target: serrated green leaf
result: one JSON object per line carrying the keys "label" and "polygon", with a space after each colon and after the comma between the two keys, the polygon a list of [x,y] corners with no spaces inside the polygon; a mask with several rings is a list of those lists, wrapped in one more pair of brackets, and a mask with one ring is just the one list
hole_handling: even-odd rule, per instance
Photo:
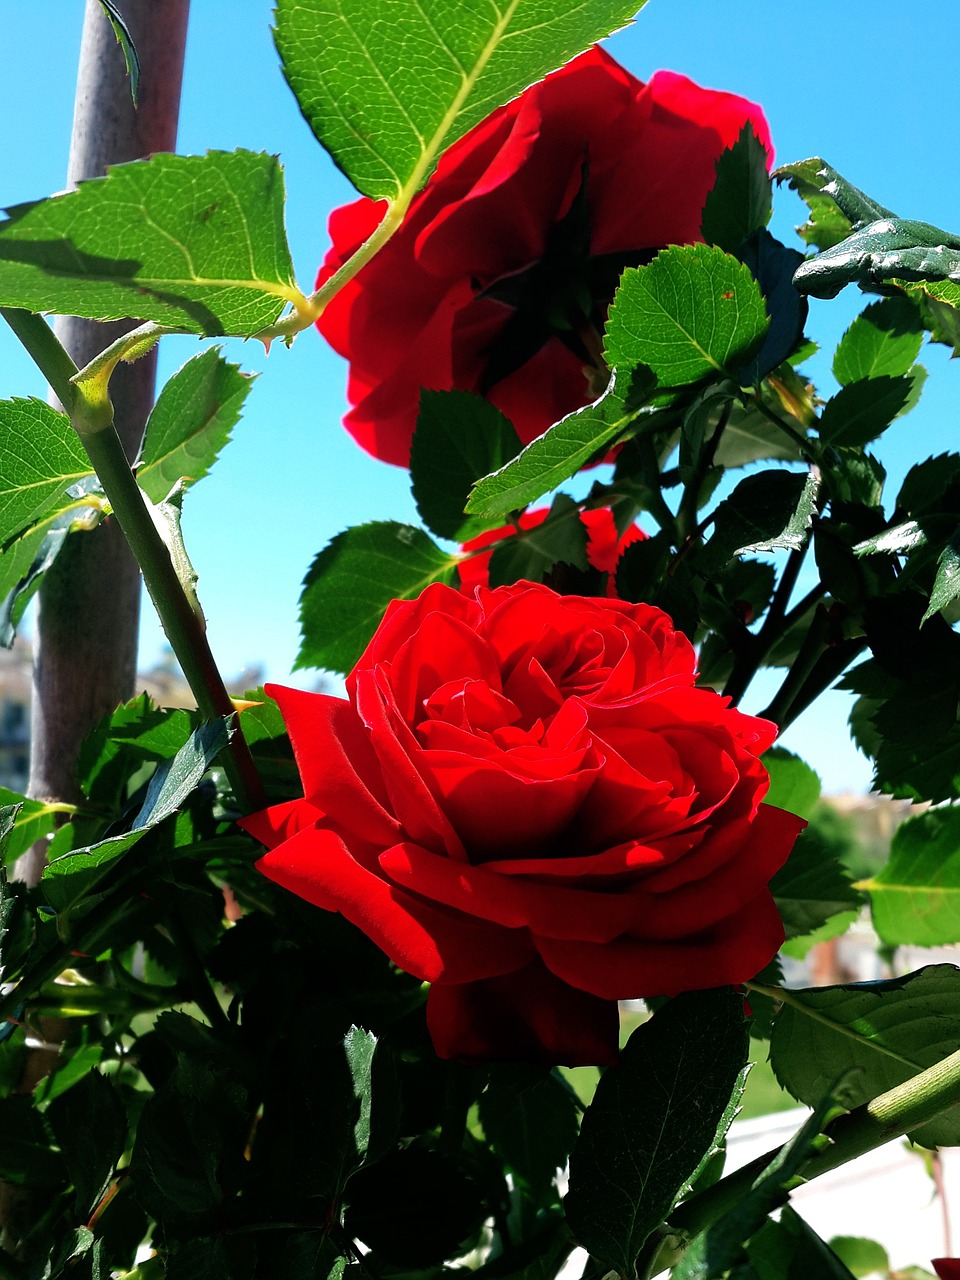
{"label": "serrated green leaf", "polygon": [[960,239],[930,224],[896,218],[891,216],[867,224],[837,244],[805,262],[796,272],[794,281],[798,289],[819,298],[833,298],[848,284],[857,283],[863,286],[873,286],[887,282],[960,280]]}
{"label": "serrated green leaf", "polygon": [[815,770],[798,756],[781,746],[773,746],[764,753],[762,761],[769,774],[770,786],[764,798],[765,803],[784,809],[805,819],[809,819],[820,798],[821,790],[821,780]]}
{"label": "serrated green leaf", "polygon": [[[467,504],[467,511],[491,520],[525,507],[556,487],[602,453],[637,418],[633,389],[636,380],[628,373],[618,374],[598,400],[566,417],[524,448],[519,455],[499,470],[479,481],[471,491]],[[623,385],[631,389],[625,393],[622,389]]]}
{"label": "serrated green leaf", "polygon": [[716,163],[716,181],[705,202],[701,223],[701,233],[706,243],[715,245],[730,253],[735,252],[745,240],[755,232],[767,226],[772,212],[771,180],[768,171],[768,155],[749,122],[743,128],[736,142],[722,153]]}
{"label": "serrated green leaf", "polygon": [[453,582],[457,557],[441,550],[421,529],[388,520],[356,526],[336,536],[314,560],[305,579],[300,601],[301,644],[296,667],[321,667],[346,673],[361,655],[392,599],[413,599],[432,582]]}
{"label": "serrated green leaf", "polygon": [[945,493],[960,477],[960,453],[945,453],[928,458],[912,466],[906,475],[897,497],[896,507],[915,516],[937,510]]}
{"label": "serrated green leaf", "polygon": [[[902,979],[791,991],[775,1022],[771,1040],[770,1061],[779,1082],[797,1099],[811,1106],[821,1098],[845,1072],[845,1103],[853,1107],[885,1092],[955,1051],[960,1035],[960,969],[950,964],[930,965]],[[956,1145],[960,1140],[960,1105],[911,1132],[911,1138],[923,1145]]]}
{"label": "serrated green leaf", "polygon": [[806,200],[811,195],[821,196],[831,201],[850,224],[865,223],[896,215],[852,185],[830,165],[819,157],[813,157],[806,160],[778,167],[773,177],[780,182],[785,180]]}
{"label": "serrated green leaf", "polygon": [[520,452],[521,443],[512,425],[497,408],[478,395],[457,391],[423,391],[410,457],[411,485],[419,514],[428,528],[439,537],[464,542],[487,529],[496,527],[498,520],[465,515],[465,507],[472,487],[477,481],[502,467]]}
{"label": "serrated green leaf", "polygon": [[[745,406],[734,404],[714,454],[715,465],[728,469],[744,467],[751,462],[765,460],[802,461],[800,446],[767,416],[752,404]],[[801,436],[806,434],[804,426],[795,420],[790,423]]]}
{"label": "serrated green leaf", "polygon": [[870,893],[874,925],[882,940],[890,945],[935,946],[960,942],[960,810],[949,807],[934,809],[911,818],[899,826],[893,836],[889,860],[883,868],[859,886]]}
{"label": "serrated green leaf", "polygon": [[77,1215],[84,1221],[88,1219],[108,1185],[124,1149],[127,1129],[125,1108],[119,1092],[108,1079],[95,1070],[88,1070],[76,1084],[51,1102],[45,1112],[67,1167],[68,1174],[74,1186]]}
{"label": "serrated green leaf", "polygon": [[629,1277],[645,1240],[662,1223],[703,1158],[715,1144],[718,1128],[747,1056],[749,1039],[744,1019],[742,997],[729,987],[684,995],[670,1001],[632,1035],[616,1067],[606,1070],[583,1120],[580,1135],[571,1156],[569,1190],[564,1204],[574,1238],[605,1266]]}
{"label": "serrated green leaf", "polygon": [[714,531],[705,549],[706,563],[715,568],[720,568],[736,555],[779,548],[796,549],[803,545],[817,502],[819,479],[812,471],[806,474],[776,470],[768,470],[745,477],[736,487],[733,493],[718,506],[714,518]]}
{"label": "serrated green leaf", "polygon": [[283,177],[276,157],[241,151],[186,157],[164,154],[111,168],[106,177],[82,183],[75,191],[9,210],[8,220],[0,225],[0,305],[106,320],[130,317],[197,334],[251,336],[275,322],[286,305],[303,306],[304,300],[295,284],[283,224]]}
{"label": "serrated green leaf", "polygon": [[130,31],[125,19],[113,0],[99,0],[103,12],[110,24],[123,54],[130,85],[130,95],[134,108],[138,106],[139,85],[141,70],[139,56]]}
{"label": "serrated green leaf", "polygon": [[211,348],[190,360],[165,383],[149,416],[137,469],[138,483],[153,503],[160,503],[180,479],[190,484],[207,474],[230,435],[252,385],[252,377],[221,357],[217,348]]}
{"label": "serrated green leaf", "polygon": [[51,833],[56,825],[57,817],[63,807],[24,797],[6,787],[0,787],[0,804],[8,820],[0,836],[0,863],[9,866],[35,843]]}
{"label": "serrated green leaf", "polygon": [[492,554],[489,569],[489,585],[496,586],[525,580],[541,582],[555,565],[562,562],[587,573],[589,567],[587,552],[587,530],[580,518],[579,505],[563,493],[557,495],[545,520],[535,527],[520,531],[514,536],[503,540]]}
{"label": "serrated green leaf", "polygon": [[939,557],[937,571],[928,606],[921,621],[926,622],[930,617],[949,606],[960,597],[960,529],[956,529],[944,545]]}
{"label": "serrated green leaf", "polygon": [[898,377],[877,376],[849,383],[827,401],[822,410],[819,425],[820,436],[824,443],[840,447],[856,447],[865,445],[877,438],[905,410],[914,388],[913,376],[907,375]]}
{"label": "serrated green leaf", "polygon": [[859,556],[881,553],[903,555],[916,548],[926,545],[927,536],[920,524],[914,520],[909,520],[862,541],[856,544],[853,549],[854,553]]}
{"label": "serrated green leaf", "polygon": [[914,282],[898,280],[897,285],[920,306],[932,340],[953,347],[955,352],[960,350],[960,285],[950,281]]}
{"label": "serrated green leaf", "polygon": [[91,474],[92,468],[84,448],[66,415],[35,399],[0,400],[0,543],[5,543],[54,505],[69,486]]}
{"label": "serrated green leaf", "polygon": [[893,296],[872,303],[855,319],[842,338],[834,355],[833,372],[839,383],[845,385],[868,379],[884,376],[895,378],[909,373],[919,354],[924,337],[922,324],[916,305],[906,298]]}
{"label": "serrated green leaf", "polygon": [[760,288],[770,320],[770,325],[758,352],[736,375],[742,385],[759,386],[763,379],[793,358],[803,339],[803,332],[809,309],[808,300],[794,288],[793,277],[804,256],[796,250],[785,246],[764,228],[753,234],[737,251],[737,257],[747,266]]}
{"label": "serrated green leaf", "polygon": [[489,1083],[479,1101],[479,1118],[486,1138],[495,1154],[503,1160],[513,1177],[536,1203],[547,1206],[557,1199],[556,1179],[558,1172],[565,1168],[579,1129],[579,1109],[576,1095],[558,1072],[545,1073],[541,1068],[504,1065],[491,1071]]}
{"label": "serrated green leaf", "polygon": [[641,364],[650,367],[662,389],[682,387],[719,374],[730,378],[761,346],[770,324],[761,291],[747,267],[718,248],[700,244],[666,248],[649,265],[625,270],[610,310],[605,336],[605,358],[610,368],[631,369]]}
{"label": "serrated green leaf", "polygon": [[501,5],[451,4],[442,0],[383,0],[374,7],[364,0],[278,0],[275,39],[285,76],[313,133],[360,192],[393,200],[420,187],[432,172],[440,153],[496,108],[597,41],[628,23],[638,8],[637,0],[587,0],[574,6],[558,6],[551,0],[509,0]]}
{"label": "serrated green leaf", "polygon": [[836,857],[821,832],[814,827],[809,827],[799,835],[787,862],[774,876],[770,885],[788,939],[800,937],[819,929],[832,918],[859,909],[861,899],[849,876]]}

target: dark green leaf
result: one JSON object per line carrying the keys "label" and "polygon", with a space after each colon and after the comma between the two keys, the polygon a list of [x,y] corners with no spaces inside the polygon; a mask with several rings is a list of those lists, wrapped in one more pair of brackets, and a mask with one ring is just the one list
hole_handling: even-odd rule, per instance
{"label": "dark green leaf", "polygon": [[421,529],[391,521],[356,526],[336,536],[315,558],[306,577],[300,600],[301,645],[296,667],[324,667],[332,671],[348,672],[363,652],[392,599],[414,599],[432,582],[453,582],[457,557],[441,550]]}
{"label": "dark green leaf", "polygon": [[119,1092],[107,1078],[94,1069],[88,1072],[71,1088],[50,1103],[45,1113],[62,1154],[75,1191],[77,1213],[84,1222],[88,1219],[110,1182],[125,1145],[127,1127],[125,1109]]}
{"label": "dark green leaf", "polygon": [[141,66],[138,54],[129,28],[122,14],[113,0],[99,0],[102,9],[111,26],[122,51],[129,79],[131,100],[135,109],[138,104],[139,85]]}
{"label": "dark green leaf", "polygon": [[907,473],[897,497],[896,507],[918,517],[930,510],[936,510],[946,491],[960,480],[960,453],[947,453],[928,458],[914,465]]}
{"label": "dark green leaf", "polygon": [[295,284],[283,224],[283,178],[276,157],[239,151],[192,157],[158,154],[149,159],[113,167],[106,177],[82,183],[75,191],[9,210],[7,221],[0,225],[0,304],[40,312],[50,311],[102,320],[134,317],[196,334],[250,336],[276,321],[286,305],[302,305],[303,299]]}
{"label": "dark green leaf", "polygon": [[825,444],[849,447],[863,446],[875,439],[903,412],[914,390],[914,377],[909,375],[895,377],[877,376],[849,383],[827,401],[822,410],[819,425],[820,436]]}
{"label": "dark green leaf", "polygon": [[770,327],[756,356],[736,374],[738,383],[758,386],[764,378],[793,356],[801,342],[808,312],[808,301],[794,288],[793,277],[804,256],[796,250],[785,246],[762,228],[738,249],[737,256],[750,270],[762,292],[770,321]]}
{"label": "dark green leaf", "polygon": [[180,479],[192,483],[207,474],[230,435],[252,384],[252,378],[222,358],[216,348],[212,348],[188,361],[163,387],[149,418],[138,464],[137,477],[140,486],[154,503],[160,503]]}
{"label": "dark green leaf", "polygon": [[488,1085],[479,1102],[479,1117],[486,1138],[495,1154],[503,1161],[526,1194],[540,1204],[549,1205],[557,1199],[556,1179],[558,1171],[565,1168],[579,1129],[579,1111],[576,1098],[567,1082],[557,1072],[547,1073],[537,1068],[510,1067],[505,1065],[492,1070]]}
{"label": "dark green leaf", "polygon": [[848,284],[855,283],[868,287],[892,281],[960,281],[960,239],[930,224],[890,217],[871,222],[831,248],[808,260],[799,268],[794,278],[797,288],[816,297],[833,298]]}
{"label": "dark green leaf", "polygon": [[605,1265],[628,1277],[646,1238],[668,1215],[679,1194],[713,1146],[728,1103],[747,1058],[748,1042],[742,997],[729,988],[678,996],[632,1035],[617,1067],[609,1068],[602,1077],[571,1156],[570,1188],[564,1204],[574,1238]]}
{"label": "dark green leaf", "polygon": [[636,12],[637,0],[589,0],[576,6],[558,6],[551,0],[517,0],[506,8],[388,0],[374,7],[363,0],[280,0],[276,10],[276,40],[286,78],[312,131],[357,188],[365,195],[393,199],[414,191],[426,181],[442,151],[498,107],[590,45],[626,24]]}
{"label": "dark green leaf", "polygon": [[398,1085],[391,1058],[378,1048],[377,1036],[353,1026],[344,1039],[344,1054],[353,1087],[353,1096],[356,1101],[352,1137],[352,1167],[376,1160],[392,1147],[396,1139],[400,1115],[400,1103]]}
{"label": "dark green leaf", "polygon": [[779,181],[786,180],[805,200],[811,191],[830,199],[851,224],[869,222],[886,217],[896,217],[893,213],[848,182],[834,168],[817,156],[806,160],[779,167],[773,176]]}
{"label": "dark green leaf", "polygon": [[[906,977],[887,981],[791,991],[776,1021],[771,1040],[771,1063],[780,1084],[801,1101],[813,1106],[845,1072],[845,1103],[852,1108],[899,1084],[953,1052],[960,1038],[960,970],[951,964],[930,965]],[[911,1132],[911,1139],[925,1145],[954,1145],[960,1142],[960,1105]]]}
{"label": "dark green leaf", "polygon": [[[848,217],[830,192],[839,190],[831,180],[831,175],[852,193],[857,190],[848,187],[835,171],[818,157],[778,168],[773,175],[778,182],[786,181],[802,198],[810,210],[810,219],[796,230],[805,242],[822,250],[828,249],[848,236],[858,216],[854,214]],[[857,204],[849,207],[865,208]]]}
{"label": "dark green leaf", "polygon": [[37,399],[0,400],[0,543],[6,542],[55,505],[70,485],[91,474],[92,468],[82,444],[66,416]]}
{"label": "dark green leaf", "polygon": [[[727,469],[743,467],[751,462],[765,460],[802,461],[801,451],[796,441],[753,404],[745,406],[734,404],[714,455],[716,465]],[[788,416],[787,421],[799,435],[806,436],[806,428],[795,419],[791,421]],[[769,393],[763,387],[760,394],[767,400]],[[782,406],[778,405],[777,409],[784,417]]]}
{"label": "dark green leaf", "polygon": [[808,827],[798,838],[787,862],[775,875],[770,885],[788,939],[800,937],[820,928],[833,917],[856,910],[861,906],[861,897],[854,888],[851,879],[834,855],[829,845],[817,829]]}
{"label": "dark green leaf", "polygon": [[411,485],[419,514],[428,528],[438,536],[462,542],[497,524],[499,520],[465,516],[464,512],[471,488],[480,479],[503,466],[519,453],[521,444],[512,425],[497,408],[479,396],[457,391],[423,391],[410,457]]}
{"label": "dark green leaf", "polygon": [[889,945],[936,946],[960,942],[960,810],[953,808],[937,808],[915,816],[899,826],[893,836],[889,860],[883,868],[859,887],[870,892],[874,925],[882,940]]}
{"label": "dark green leaf", "polygon": [[467,505],[467,511],[492,519],[522,509],[569,478],[607,449],[637,417],[635,398],[642,399],[642,393],[637,394],[637,384],[645,381],[642,373],[637,377],[617,375],[600,399],[563,419],[525,447],[517,457],[493,474],[479,481],[472,490]]}
{"label": "dark green leaf", "polygon": [[747,1252],[760,1280],[843,1280],[854,1280],[853,1275],[842,1260],[788,1204],[782,1210],[778,1222],[768,1221],[749,1244]]}
{"label": "dark green leaf", "polygon": [[564,494],[558,494],[551,507],[548,517],[540,524],[503,541],[494,551],[490,563],[489,576],[490,586],[496,586],[521,580],[542,581],[550,570],[559,563],[568,564],[584,572],[589,568],[586,552],[587,531],[580,518],[579,505]]}
{"label": "dark green leaf", "polygon": [[949,607],[960,595],[960,528],[958,528],[946,542],[940,554],[936,576],[928,607],[923,616],[924,622],[941,610]]}
{"label": "dark green leaf", "polygon": [[761,347],[770,323],[761,292],[749,269],[719,248],[704,245],[665,248],[647,266],[626,269],[610,310],[605,339],[605,357],[610,367],[627,370],[643,364],[652,370],[661,389],[683,387],[718,374],[730,378]]}
{"label": "dark green leaf", "polygon": [[701,233],[706,243],[714,245],[734,254],[744,241],[755,232],[766,227],[772,212],[771,182],[768,171],[768,155],[749,122],[743,128],[735,144],[723,152],[716,163],[716,181],[706,200],[701,221]]}
{"label": "dark green leaf", "polygon": [[63,1184],[65,1172],[61,1155],[49,1138],[41,1117],[28,1096],[15,1095],[0,1099],[0,1131],[4,1135],[0,1146],[0,1178],[19,1187],[33,1188],[50,1192]]}
{"label": "dark green leaf", "polygon": [[806,474],[776,470],[768,470],[745,477],[736,487],[733,493],[718,506],[714,519],[714,531],[705,549],[705,557],[710,566],[720,569],[733,557],[747,552],[771,550],[775,548],[796,549],[804,544],[812,515],[816,509],[818,481],[813,472]]}
{"label": "dark green leaf", "polygon": [[881,376],[896,378],[909,373],[919,354],[923,339],[923,327],[916,305],[906,298],[893,296],[872,303],[853,322],[844,335],[834,355],[833,372],[838,381],[843,385]]}
{"label": "dark green leaf", "polygon": [[205,772],[229,743],[230,733],[224,720],[207,722],[192,733],[187,742],[172,759],[162,760],[151,778],[143,804],[132,824],[133,832],[156,825],[176,812],[200,782]]}

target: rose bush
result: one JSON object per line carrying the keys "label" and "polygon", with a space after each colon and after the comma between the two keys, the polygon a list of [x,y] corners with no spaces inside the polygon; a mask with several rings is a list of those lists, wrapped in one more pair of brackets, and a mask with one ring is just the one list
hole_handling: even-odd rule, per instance
{"label": "rose bush", "polygon": [[[772,157],[768,127],[759,107],[738,96],[701,88],[681,75],[661,70],[644,85],[600,49],[592,49],[499,109],[447,151],[427,185],[415,198],[400,231],[329,304],[317,326],[336,350],[350,360],[346,425],[361,446],[383,460],[407,466],[421,388],[482,392],[510,418],[525,444],[566,414],[597,397],[606,380],[599,346],[606,310],[624,266],[645,262],[665,245],[699,241],[702,206],[715,178],[715,161],[749,123]],[[334,211],[329,222],[332,245],[318,276],[318,286],[331,276],[377,227],[386,204],[364,198]]]}
{"label": "rose bush", "polygon": [[617,1053],[617,998],[661,995],[748,980],[772,958],[784,934],[767,882],[786,859],[803,821],[761,802],[769,781],[759,757],[775,737],[774,725],[731,709],[714,691],[694,687],[695,657],[690,643],[658,608],[606,599],[558,595],[545,586],[524,584],[478,590],[474,599],[437,583],[412,602],[394,602],[347,682],[348,700],[272,686],[292,740],[305,797],[264,810],[241,823],[270,850],[257,864],[267,876],[320,907],[342,913],[375,941],[399,967],[430,983],[427,1021],[438,1054],[472,1060],[510,1058],[572,1064],[612,1062]]}
{"label": "rose bush", "polygon": [[[578,515],[587,532],[586,556],[591,567],[598,572],[607,575],[606,594],[616,598],[615,574],[618,561],[624,549],[632,543],[646,539],[648,535],[636,525],[632,525],[618,538],[614,517],[609,507],[584,509]],[[457,566],[462,590],[471,595],[477,586],[488,586],[490,561],[495,547],[505,539],[516,536],[516,529],[510,525],[492,530],[487,530],[461,545],[464,553],[479,552],[462,560]],[[548,507],[525,512],[518,518],[521,530],[529,530],[537,527],[545,521],[549,513]]]}

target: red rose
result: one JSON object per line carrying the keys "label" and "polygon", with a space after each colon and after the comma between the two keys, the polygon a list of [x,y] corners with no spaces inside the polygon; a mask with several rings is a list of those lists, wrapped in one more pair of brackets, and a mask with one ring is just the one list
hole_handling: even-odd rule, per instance
{"label": "red rose", "polygon": [[[626,547],[637,541],[647,540],[648,535],[636,525],[631,525],[619,539],[612,511],[607,507],[585,509],[578,515],[587,532],[586,557],[592,568],[608,576],[606,595],[616,597],[615,571],[620,557]],[[463,559],[458,565],[461,590],[471,595],[476,586],[489,586],[489,566],[494,546],[505,539],[516,535],[516,529],[509,525],[493,530],[488,530],[462,544],[462,552],[477,552],[489,546],[492,550]],[[549,514],[549,508],[540,508],[522,513],[519,519],[520,529],[532,529],[543,523]]]}
{"label": "red rose", "polygon": [[[346,425],[360,445],[380,459],[407,466],[421,388],[482,392],[507,415],[526,444],[563,416],[596,398],[606,380],[600,357],[599,334],[623,267],[644,262],[666,244],[699,242],[703,203],[714,182],[716,160],[750,122],[772,158],[768,127],[759,107],[735,95],[702,89],[681,75],[660,71],[645,85],[596,47],[497,110],[449,149],[425,188],[415,197],[402,228],[329,305],[317,326],[335,349],[350,360]],[[318,286],[331,276],[377,226],[387,206],[364,197],[330,215],[331,249],[318,276]]]}
{"label": "red rose", "polygon": [[371,937],[400,968],[431,983],[426,1018],[438,1055],[469,1060],[526,1059],[549,1063],[610,1063],[617,1057],[617,998],[662,995],[747,980],[771,959],[784,935],[767,882],[785,860],[804,822],[761,801],[769,781],[759,756],[774,740],[774,725],[737,712],[713,691],[694,687],[695,652],[662,611],[648,605],[556,594],[545,586],[522,583],[466,595],[435,584],[413,602],[394,602],[347,682],[349,700],[275,687],[296,755],[306,796],[249,817],[241,824],[271,850],[257,864],[268,877],[324,909],[339,911]]}
{"label": "red rose", "polygon": [[932,1260],[932,1264],[936,1273],[940,1280],[960,1280],[960,1259],[942,1258]]}

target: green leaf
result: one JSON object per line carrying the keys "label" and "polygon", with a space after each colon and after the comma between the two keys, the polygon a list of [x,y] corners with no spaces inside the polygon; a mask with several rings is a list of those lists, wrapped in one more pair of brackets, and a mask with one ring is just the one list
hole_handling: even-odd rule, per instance
{"label": "green leaf", "polygon": [[855,319],[842,338],[834,355],[833,372],[839,383],[845,385],[867,379],[884,376],[895,378],[909,373],[919,354],[924,337],[922,324],[916,305],[906,298],[893,296],[872,303]]}
{"label": "green leaf", "polygon": [[805,262],[796,272],[794,279],[797,289],[820,298],[833,298],[850,282],[868,287],[892,281],[960,281],[960,239],[930,224],[891,217],[868,223],[839,243]]}
{"label": "green leaf", "polygon": [[[745,406],[734,403],[714,455],[715,465],[728,469],[744,467],[751,462],[765,460],[802,461],[801,451],[796,441],[752,404]],[[806,435],[806,429],[798,420],[789,423],[802,436]],[[769,394],[761,388],[761,394],[766,400]],[[777,405],[778,412],[783,413],[783,406]]]}
{"label": "green leaf", "polygon": [[353,1097],[348,1111],[354,1116],[350,1146],[350,1158],[344,1165],[345,1174],[369,1161],[375,1161],[394,1145],[400,1120],[398,1086],[391,1059],[378,1049],[377,1036],[353,1025],[343,1039],[343,1051],[352,1086]]}
{"label": "green leaf", "polygon": [[841,214],[848,224],[861,224],[889,217],[894,218],[894,214],[848,182],[831,166],[817,156],[806,160],[778,167],[773,176],[778,181],[788,181],[790,186],[808,203],[811,196],[819,197],[829,200]]}
{"label": "green leaf", "polygon": [[828,400],[821,412],[819,431],[824,443],[836,446],[855,447],[866,445],[880,435],[906,407],[914,389],[914,380],[911,375],[897,377],[877,376],[847,384]]}
{"label": "green leaf", "polygon": [[57,503],[68,486],[92,474],[92,467],[81,442],[66,416],[37,399],[0,400],[0,543],[6,542]]}
{"label": "green leaf", "polygon": [[865,1277],[874,1272],[884,1273],[890,1270],[889,1258],[885,1249],[876,1241],[860,1237],[846,1236],[834,1236],[828,1242],[831,1249],[844,1263],[856,1277]]}
{"label": "green leaf", "polygon": [[467,503],[467,512],[491,519],[522,509],[556,487],[600,455],[636,418],[637,410],[634,404],[634,385],[637,379],[625,374],[617,374],[605,392],[597,401],[566,417],[524,448],[520,454],[498,471],[482,479],[474,486]]}
{"label": "green leaf", "polygon": [[770,787],[764,798],[765,803],[784,809],[805,819],[809,819],[821,795],[821,780],[817,773],[797,755],[780,746],[773,746],[761,757],[770,777]]}
{"label": "green leaf", "polygon": [[113,0],[99,0],[102,9],[111,26],[123,53],[130,84],[130,94],[133,105],[136,109],[138,103],[139,85],[141,69],[139,57],[129,27]]}
{"label": "green leaf", "polygon": [[767,1221],[748,1246],[747,1254],[758,1275],[758,1280],[784,1280],[789,1276],[816,1277],[816,1280],[854,1280],[854,1276],[839,1256],[788,1204],[782,1210],[778,1221]]}
{"label": "green leaf", "polygon": [[58,812],[63,811],[57,806],[21,796],[17,793],[0,786],[0,806],[7,821],[0,833],[0,862],[9,866],[35,843],[48,835],[54,830]]}
{"label": "green leaf", "polygon": [[585,573],[589,568],[586,552],[587,530],[580,518],[579,505],[562,492],[555,499],[546,520],[531,529],[521,531],[500,543],[494,551],[490,561],[489,580],[491,587],[526,580],[540,582],[559,563],[569,564]]}
{"label": "green leaf", "polygon": [[862,901],[849,876],[834,855],[829,843],[817,828],[809,827],[800,834],[786,863],[775,875],[770,884],[788,939],[800,937],[820,928],[832,917],[858,909]]}
{"label": "green leaf", "polygon": [[565,1169],[579,1130],[579,1111],[576,1095],[558,1072],[545,1073],[540,1068],[504,1065],[491,1070],[489,1084],[479,1100],[479,1119],[492,1150],[505,1164],[526,1194],[539,1204],[548,1206],[557,1199],[556,1179],[559,1170]]}
{"label": "green leaf", "polygon": [[410,456],[411,486],[419,514],[429,529],[438,536],[462,542],[489,528],[496,527],[497,520],[465,516],[464,512],[471,488],[481,478],[502,467],[520,452],[521,443],[512,425],[498,409],[479,396],[459,391],[425,391],[421,393],[420,409]]}
{"label": "green leaf", "polygon": [[87,1221],[109,1183],[124,1149],[127,1130],[125,1108],[119,1092],[107,1078],[94,1069],[86,1073],[75,1085],[50,1103],[45,1112],[67,1167],[68,1175],[74,1186],[77,1212],[82,1221]]}
{"label": "green leaf", "polygon": [[420,187],[431,173],[441,152],[502,104],[597,41],[629,22],[637,8],[637,0],[586,0],[575,6],[557,5],[551,0],[512,0],[502,5],[458,5],[412,0],[385,0],[374,6],[362,0],[279,0],[276,10],[276,41],[285,76],[313,133],[360,192],[393,200]]}
{"label": "green leaf", "polygon": [[316,666],[347,673],[361,655],[392,599],[413,599],[432,582],[453,582],[457,557],[441,550],[421,529],[391,521],[356,526],[336,536],[314,560],[306,577],[300,600],[301,645],[296,664],[298,668]]}
{"label": "green leaf", "polygon": [[153,503],[160,503],[180,479],[192,483],[206,475],[230,436],[252,384],[252,377],[221,357],[217,348],[211,348],[190,360],[165,384],[149,417],[137,469],[138,483]]}
{"label": "green leaf", "polygon": [[[775,1022],[771,1040],[770,1058],[777,1080],[797,1099],[812,1106],[828,1092],[841,1075],[845,1076],[844,1103],[852,1108],[890,1089],[955,1051],[960,1035],[960,969],[948,964],[930,965],[902,979],[791,991]],[[960,1105],[911,1132],[911,1139],[925,1145],[956,1145],[960,1140]]]}
{"label": "green leaf", "polygon": [[960,942],[960,810],[953,808],[937,808],[918,815],[899,826],[893,836],[889,860],[879,872],[859,886],[870,892],[874,925],[882,940],[889,945],[935,946]]}
{"label": "green leaf", "polygon": [[935,614],[951,605],[960,595],[960,527],[950,537],[940,553],[937,571],[928,607],[923,616],[924,623]]}
{"label": "green leaf", "polygon": [[717,507],[714,517],[714,532],[706,546],[704,559],[712,568],[720,569],[735,556],[751,552],[779,549],[797,549],[805,543],[811,518],[816,509],[819,481],[813,471],[806,474],[776,470],[768,470],[750,475],[739,482],[732,494]]}
{"label": "green leaf", "polygon": [[960,350],[960,284],[949,281],[923,281],[914,283],[900,279],[896,284],[921,307],[926,325],[930,332],[931,340],[953,347],[955,352]]}
{"label": "green leaf", "polygon": [[215,720],[204,724],[192,733],[187,742],[172,759],[162,760],[150,780],[142,806],[131,824],[131,830],[137,831],[156,825],[177,811],[199,784],[205,772],[229,743],[230,732],[225,721]]}
{"label": "green leaf", "polygon": [[567,1218],[575,1238],[605,1266],[629,1277],[646,1238],[661,1224],[695,1171],[715,1144],[719,1126],[748,1054],[748,1040],[742,997],[728,987],[676,997],[633,1033],[617,1065],[601,1077],[594,1100],[584,1116],[581,1131],[570,1160],[570,1188],[565,1200]]}
{"label": "green leaf", "polygon": [[741,366],[759,350],[770,324],[762,294],[749,269],[719,248],[700,244],[665,248],[647,266],[626,269],[611,307],[606,331],[605,358],[610,367],[631,369],[641,364],[648,366],[664,389],[685,386],[717,374],[733,378]]}
{"label": "green leaf", "polygon": [[706,242],[733,254],[749,236],[768,225],[772,211],[771,181],[767,167],[768,155],[749,122],[743,128],[736,142],[722,153],[716,163],[716,181],[705,202],[701,223],[701,233]]}
{"label": "green leaf", "polygon": [[788,181],[791,188],[797,191],[808,207],[810,216],[807,222],[796,229],[804,242],[821,250],[827,249],[840,242],[850,234],[852,227],[852,220],[844,214],[835,200],[822,187],[822,179],[817,176],[821,169],[832,171],[817,158],[777,168],[772,175],[777,182]]}
{"label": "green leaf", "polygon": [[283,174],[276,157],[239,151],[186,157],[164,154],[111,168],[106,177],[82,183],[75,191],[8,210],[8,220],[0,225],[0,305],[106,320],[130,317],[197,334],[251,336],[276,321],[286,305],[302,306],[304,299],[295,285],[283,224]]}

